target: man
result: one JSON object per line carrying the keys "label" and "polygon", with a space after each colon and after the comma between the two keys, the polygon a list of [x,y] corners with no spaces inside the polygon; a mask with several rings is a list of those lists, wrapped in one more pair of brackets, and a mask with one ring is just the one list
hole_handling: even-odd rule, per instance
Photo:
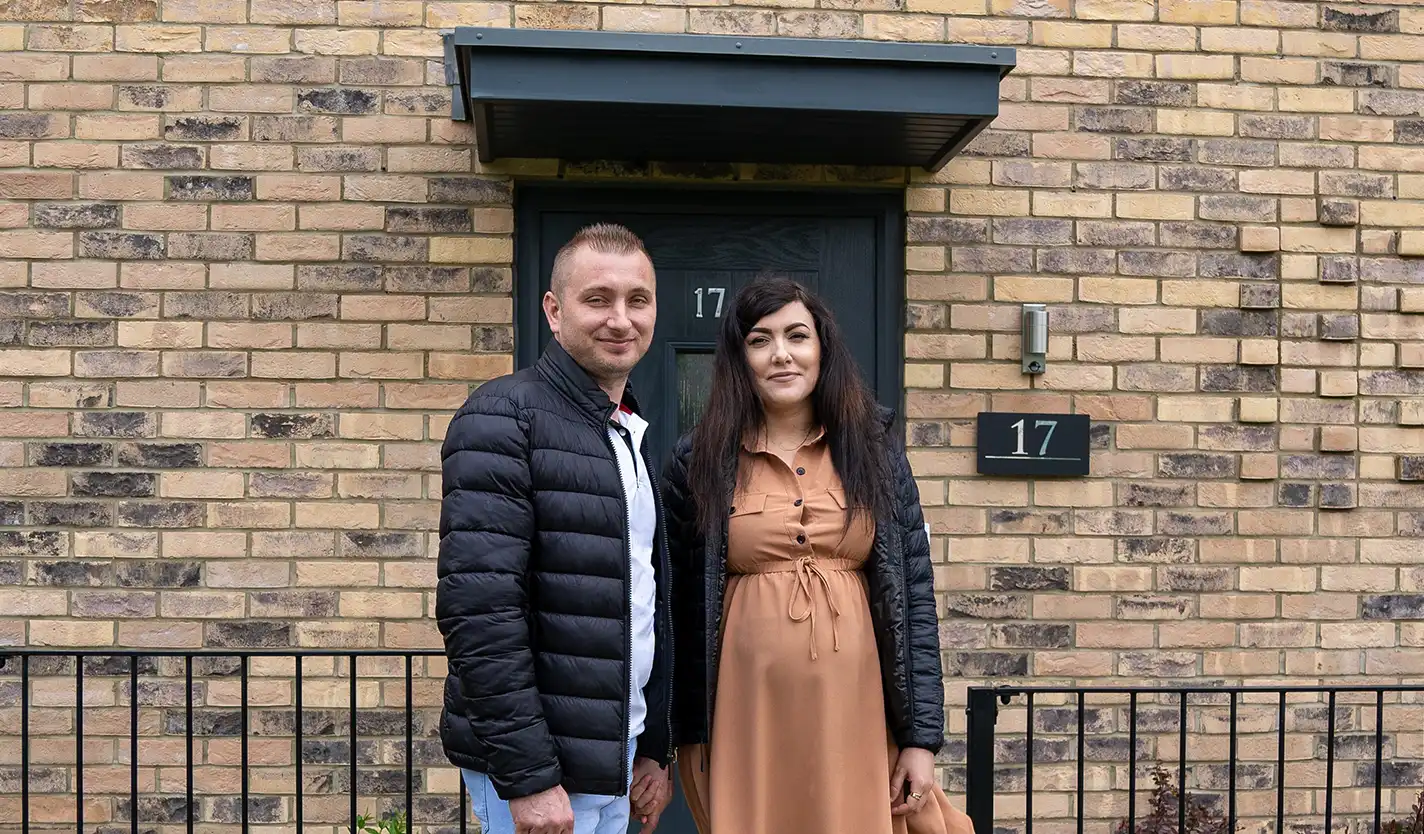
{"label": "man", "polygon": [[647,426],[628,387],[628,375],[649,348],[656,319],[655,271],[641,241],[625,227],[601,223],[579,231],[557,254],[543,308],[554,338],[535,366],[481,385],[453,417],[442,449],[443,481],[436,615],[450,661],[440,733],[448,758],[461,769],[484,833],[493,834],[624,834],[630,822],[630,797],[648,831],[672,793],[666,768],[672,759],[668,558],[656,471],[643,443]]}

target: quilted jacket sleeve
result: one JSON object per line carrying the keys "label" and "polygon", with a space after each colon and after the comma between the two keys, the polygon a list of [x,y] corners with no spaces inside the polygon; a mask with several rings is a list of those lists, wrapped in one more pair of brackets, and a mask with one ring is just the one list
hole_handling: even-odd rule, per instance
{"label": "quilted jacket sleeve", "polygon": [[674,672],[674,739],[679,745],[708,741],[705,720],[706,664],[705,569],[703,552],[697,527],[694,504],[690,495],[687,470],[691,451],[690,441],[684,437],[677,445],[665,469],[663,487],[672,572],[673,620],[677,643]]}
{"label": "quilted jacket sleeve", "polygon": [[915,746],[938,752],[944,741],[944,692],[933,571],[918,489],[904,450],[897,450],[892,456],[897,510],[903,553],[908,616],[906,631],[909,642],[907,678],[912,705],[909,728],[899,728],[897,743],[901,746]]}
{"label": "quilted jacket sleeve", "polygon": [[442,450],[443,499],[441,508],[436,614],[452,671],[459,680],[464,712],[487,755],[491,781],[502,799],[533,795],[562,783],[558,753],[545,720],[536,682],[529,619],[529,570],[536,528],[530,471],[529,425],[517,406],[506,397],[476,393],[451,422]]}

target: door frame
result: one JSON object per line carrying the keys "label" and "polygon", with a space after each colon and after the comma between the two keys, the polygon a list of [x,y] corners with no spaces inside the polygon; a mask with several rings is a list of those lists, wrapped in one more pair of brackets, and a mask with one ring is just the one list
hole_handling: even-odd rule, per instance
{"label": "door frame", "polygon": [[680,214],[797,215],[817,217],[870,216],[876,217],[876,350],[877,358],[875,396],[882,404],[902,412],[904,391],[904,328],[906,280],[904,261],[904,192],[902,188],[794,189],[739,185],[735,187],[638,184],[516,182],[514,194],[514,335],[516,368],[528,367],[537,361],[539,354],[538,336],[542,306],[540,214],[549,210],[589,212],[653,209]]}

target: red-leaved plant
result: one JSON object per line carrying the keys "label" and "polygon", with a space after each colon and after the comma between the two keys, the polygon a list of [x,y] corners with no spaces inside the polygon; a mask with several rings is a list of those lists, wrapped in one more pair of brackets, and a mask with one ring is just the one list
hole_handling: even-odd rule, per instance
{"label": "red-leaved plant", "polygon": [[1398,819],[1382,822],[1380,834],[1424,834],[1424,792],[1421,792],[1408,816]]}
{"label": "red-leaved plant", "polygon": [[[1214,812],[1207,804],[1188,798],[1185,814],[1185,831],[1178,831],[1180,797],[1173,775],[1159,765],[1152,768],[1151,776],[1155,786],[1152,792],[1147,812],[1137,818],[1135,829],[1131,828],[1127,820],[1120,821],[1115,834],[1234,834],[1228,820]],[[1424,830],[1417,831],[1406,829],[1391,834],[1424,834]]]}
{"label": "red-leaved plant", "polygon": [[[1185,831],[1178,832],[1178,808],[1179,794],[1173,774],[1158,764],[1150,773],[1155,786],[1151,795],[1147,812],[1138,818],[1135,829],[1130,828],[1127,820],[1120,821],[1114,834],[1234,834],[1227,819],[1217,814],[1205,803],[1189,799],[1185,816]],[[1382,822],[1379,834],[1424,834],[1424,792],[1421,792],[1407,816]]]}

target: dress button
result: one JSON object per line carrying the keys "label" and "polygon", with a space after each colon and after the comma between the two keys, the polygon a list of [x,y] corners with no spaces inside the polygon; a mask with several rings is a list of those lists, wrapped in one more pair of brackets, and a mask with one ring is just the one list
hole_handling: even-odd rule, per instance
{"label": "dress button", "polygon": [[799,466],[796,470],[796,474],[799,476],[805,476],[805,469]]}
{"label": "dress button", "polygon": [[796,540],[798,544],[805,544],[805,534],[801,534],[797,536]]}
{"label": "dress button", "polygon": [[804,500],[797,498],[792,505],[798,507],[802,505],[803,501]]}
{"label": "dress button", "polygon": [[729,510],[729,515],[734,515],[735,513],[735,507],[730,507]]}

